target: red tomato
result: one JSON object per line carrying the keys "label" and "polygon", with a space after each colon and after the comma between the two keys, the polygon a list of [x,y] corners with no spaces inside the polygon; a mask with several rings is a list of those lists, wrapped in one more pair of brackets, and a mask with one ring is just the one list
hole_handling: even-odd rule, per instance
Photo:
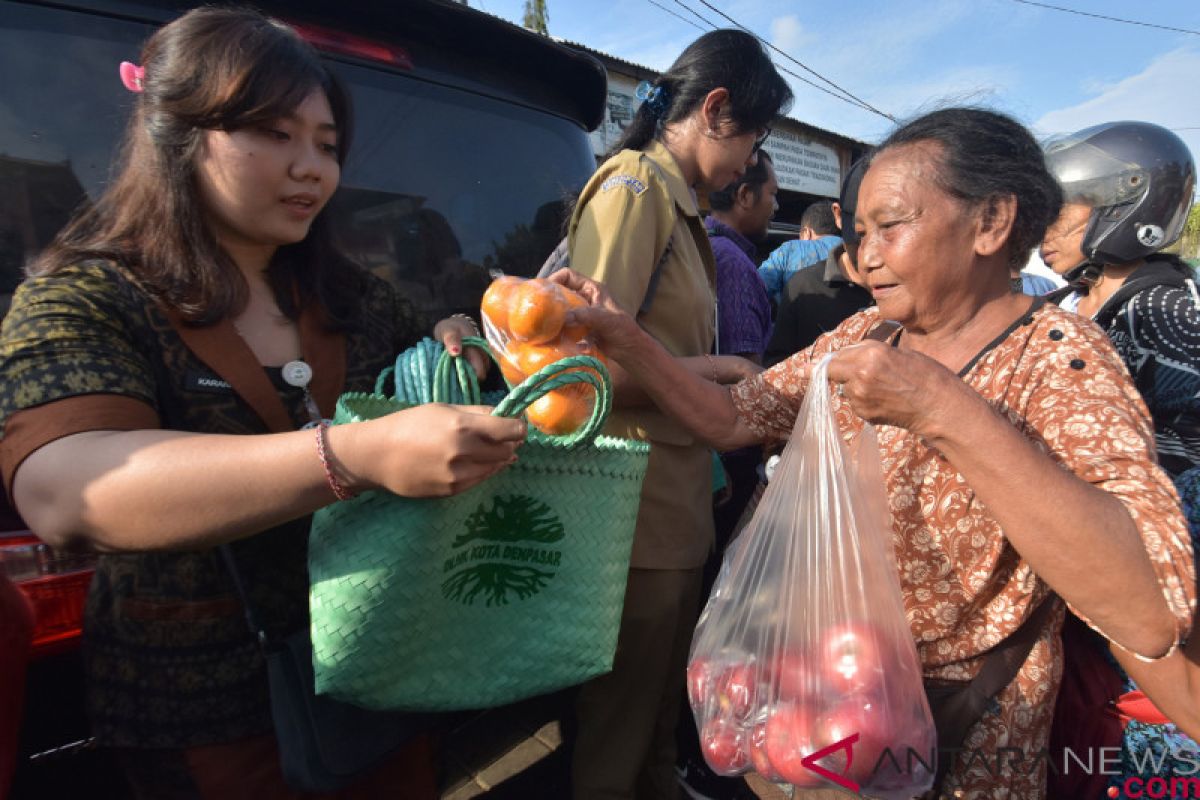
{"label": "red tomato", "polygon": [[711,665],[704,659],[698,659],[689,663],[687,670],[687,690],[689,701],[694,709],[703,709],[708,700],[714,683]]}
{"label": "red tomato", "polygon": [[727,711],[734,719],[742,720],[749,716],[755,709],[760,693],[758,687],[760,669],[752,662],[742,662],[727,667],[721,674],[717,681],[717,691],[723,715]]}
{"label": "red tomato", "polygon": [[717,773],[723,775],[733,775],[745,771],[749,765],[749,756],[744,729],[725,718],[710,719],[703,727],[700,736],[701,748],[707,763]]}
{"label": "red tomato", "polygon": [[751,762],[755,771],[769,781],[778,782],[783,780],[782,776],[772,766],[766,750],[766,723],[759,723],[750,731],[748,746]]}
{"label": "red tomato", "polygon": [[[885,748],[898,745],[887,712],[876,698],[863,694],[853,694],[840,701],[833,709],[819,717],[816,726],[818,739],[823,747],[846,739],[855,733],[859,734],[859,738],[850,749],[836,751],[821,761],[821,765],[833,772],[841,774],[864,786],[871,779],[874,768]],[[903,764],[904,752],[901,746],[897,752]]]}
{"label": "red tomato", "polygon": [[784,780],[800,788],[820,786],[823,782],[821,778],[802,764],[804,757],[815,751],[814,740],[815,731],[809,710],[797,704],[781,704],[774,709],[766,724],[765,739],[766,755],[773,770]]}
{"label": "red tomato", "polygon": [[822,674],[833,690],[840,694],[871,691],[882,678],[882,665],[880,659],[880,634],[872,625],[851,623],[829,627],[822,636],[821,655]]}
{"label": "red tomato", "polygon": [[775,661],[773,673],[778,690],[778,702],[793,702],[810,706],[820,695],[820,675],[813,659],[801,653],[782,653]]}

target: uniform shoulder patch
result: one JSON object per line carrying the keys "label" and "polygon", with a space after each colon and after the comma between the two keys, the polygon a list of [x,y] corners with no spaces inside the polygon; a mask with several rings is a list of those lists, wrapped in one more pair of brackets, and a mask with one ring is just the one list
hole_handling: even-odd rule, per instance
{"label": "uniform shoulder patch", "polygon": [[640,195],[646,190],[647,186],[645,182],[631,175],[613,175],[605,180],[600,187],[601,192],[606,192],[614,188],[623,187],[631,191],[636,195]]}

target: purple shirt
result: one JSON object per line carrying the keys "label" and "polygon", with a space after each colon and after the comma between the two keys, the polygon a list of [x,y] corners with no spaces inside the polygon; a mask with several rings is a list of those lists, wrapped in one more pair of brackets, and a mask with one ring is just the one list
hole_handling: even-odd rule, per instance
{"label": "purple shirt", "polygon": [[709,215],[705,220],[716,263],[716,288],[718,315],[717,352],[721,354],[762,354],[770,340],[772,330],[771,309],[765,286],[757,271],[754,261],[755,247],[745,236]]}

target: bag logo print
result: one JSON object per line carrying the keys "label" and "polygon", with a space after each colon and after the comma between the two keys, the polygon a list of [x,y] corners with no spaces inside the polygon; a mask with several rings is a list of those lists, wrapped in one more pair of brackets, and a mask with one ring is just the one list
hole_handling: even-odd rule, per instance
{"label": "bag logo print", "polygon": [[564,539],[565,529],[557,515],[545,503],[525,495],[495,496],[490,505],[483,501],[467,518],[464,531],[451,542],[452,552],[445,561],[443,570],[448,576],[442,583],[442,594],[446,599],[472,606],[481,597],[487,607],[508,605],[512,593],[521,601],[539,593],[555,575],[561,560],[561,551],[547,546]]}
{"label": "bag logo print", "polygon": [[[801,759],[801,765],[810,771],[854,793],[859,793],[860,785],[846,776],[852,767],[854,755],[853,746],[860,738],[860,733],[854,733],[847,737],[820,749]],[[817,763],[840,749],[846,751],[845,774],[838,774]]]}

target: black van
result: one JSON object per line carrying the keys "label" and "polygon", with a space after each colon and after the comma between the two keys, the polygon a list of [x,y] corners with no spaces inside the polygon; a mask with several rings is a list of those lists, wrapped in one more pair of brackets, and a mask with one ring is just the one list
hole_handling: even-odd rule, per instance
{"label": "black van", "polygon": [[[596,166],[587,133],[601,122],[607,95],[605,70],[594,58],[451,0],[341,0],[260,0],[255,6],[292,24],[324,54],[351,91],[355,117],[350,156],[329,210],[342,248],[357,261],[392,282],[433,319],[457,312],[476,313],[491,271],[532,276],[561,237],[563,198],[578,192]],[[134,99],[118,78],[119,63],[138,60],[141,43],[158,27],[197,3],[142,0],[0,0],[0,315],[5,310],[28,259],[38,253],[81,205],[94,201],[104,189]],[[101,754],[89,751],[78,661],[79,614],[89,575],[87,560],[50,553],[25,531],[0,532],[0,565],[31,597],[38,617],[13,797],[122,796],[114,773]]]}

